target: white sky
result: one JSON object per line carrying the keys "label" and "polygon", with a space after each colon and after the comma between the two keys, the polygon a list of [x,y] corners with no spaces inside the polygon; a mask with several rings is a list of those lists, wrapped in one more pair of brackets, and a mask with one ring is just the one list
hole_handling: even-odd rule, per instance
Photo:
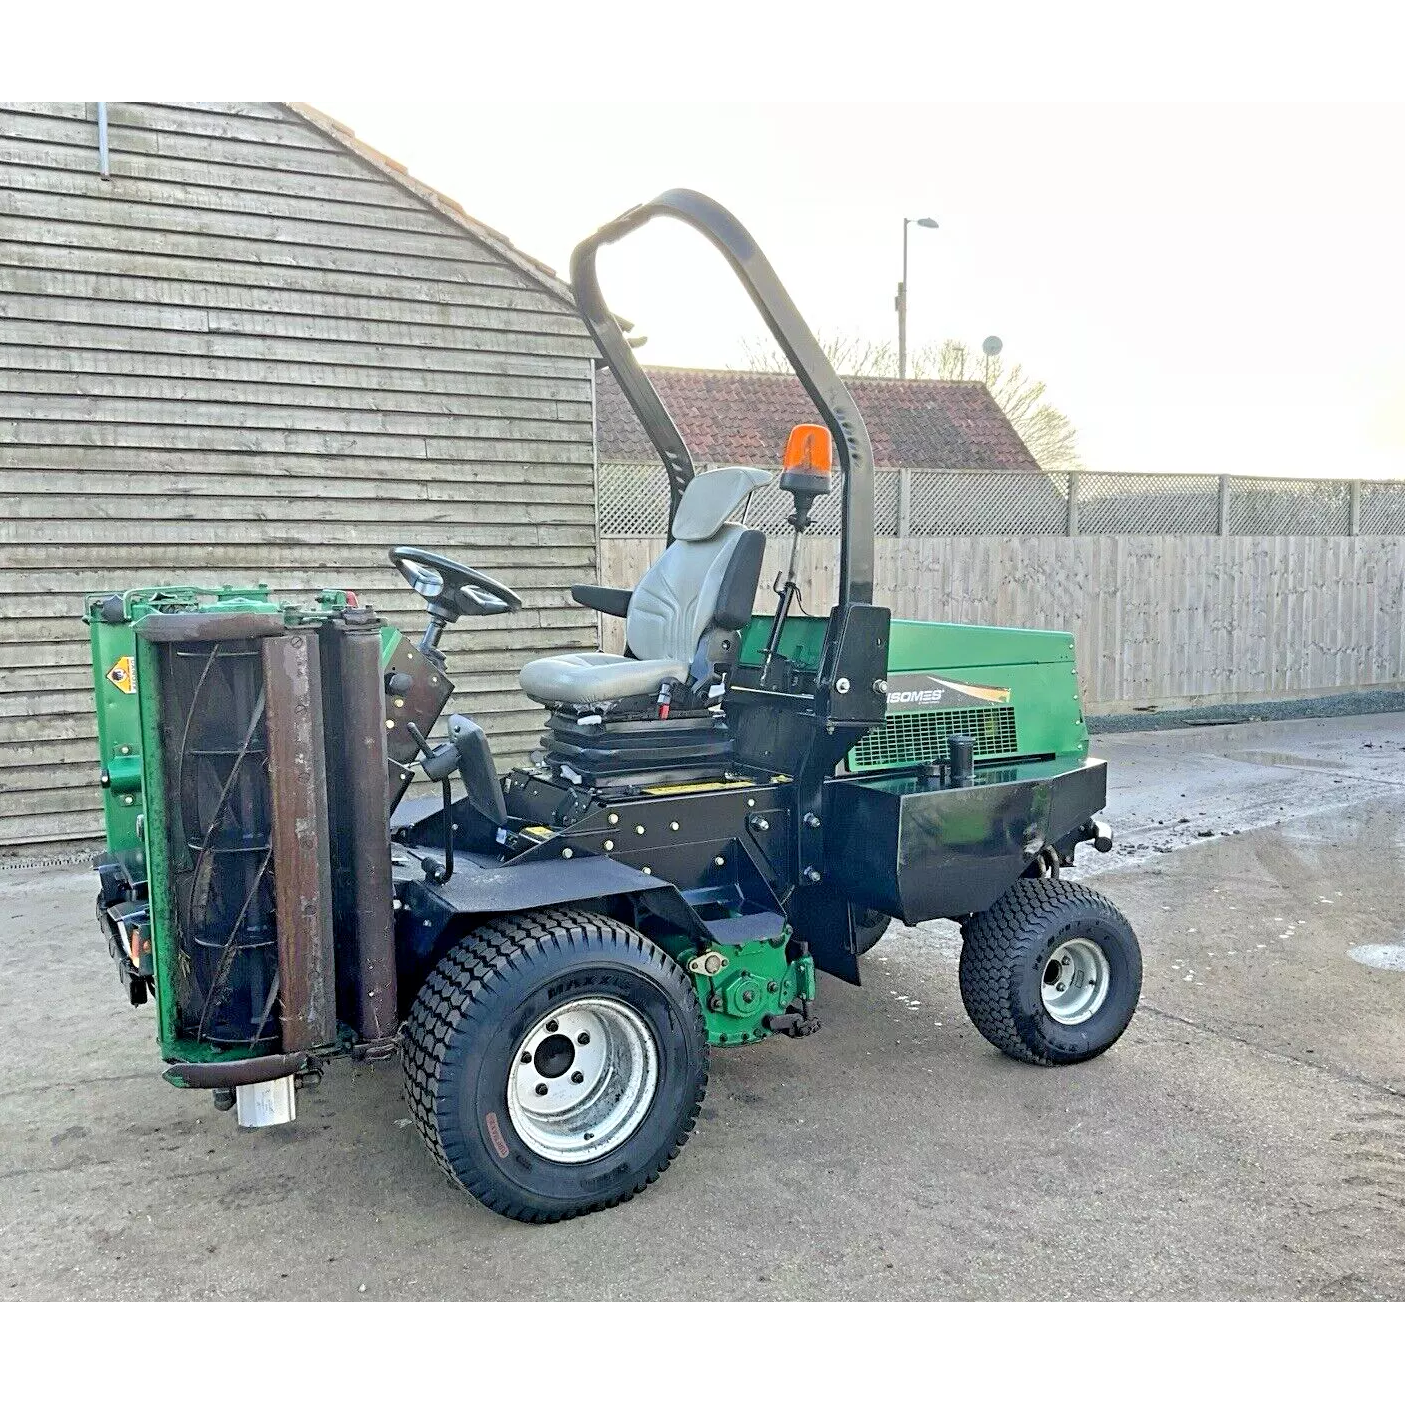
{"label": "white sky", "polygon": [[[1076,423],[1085,460],[1094,469],[1405,476],[1405,184],[1400,177],[1405,108],[1306,106],[813,106],[390,103],[345,100],[316,103],[563,274],[574,242],[606,220],[670,185],[689,185],[722,200],[748,225],[814,328],[892,339],[902,215],[937,217],[941,230],[911,232],[909,345],[956,335],[974,345],[995,332]],[[739,339],[764,335],[758,318],[715,252],[684,227],[659,221],[601,256],[602,283],[613,307],[649,336],[645,361],[717,367],[740,360]]]}

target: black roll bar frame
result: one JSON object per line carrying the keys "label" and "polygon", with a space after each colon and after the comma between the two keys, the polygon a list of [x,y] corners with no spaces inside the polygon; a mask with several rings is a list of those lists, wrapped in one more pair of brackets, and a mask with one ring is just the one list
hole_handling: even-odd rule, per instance
{"label": "black roll bar frame", "polygon": [[596,270],[596,252],[660,216],[675,218],[697,229],[722,253],[745,288],[833,436],[843,480],[839,606],[842,615],[850,604],[872,604],[874,567],[874,474],[871,441],[857,406],[767,260],[743,225],[720,204],[696,191],[672,189],[620,215],[580,242],[572,254],[571,278],[578,309],[599,350],[662,460],[670,490],[669,541],[678,504],[695,471],[690,451],[602,296]]}

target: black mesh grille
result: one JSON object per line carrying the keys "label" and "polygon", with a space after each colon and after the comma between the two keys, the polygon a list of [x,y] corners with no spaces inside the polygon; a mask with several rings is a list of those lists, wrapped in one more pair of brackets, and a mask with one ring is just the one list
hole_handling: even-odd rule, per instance
{"label": "black mesh grille", "polygon": [[277,1006],[277,958],[272,861],[272,800],[267,759],[262,657],[257,639],[157,645],[160,664],[162,759],[167,817],[167,859],[171,890],[171,923],[176,952],[174,984],[179,1035],[227,1047],[275,1047],[279,1030]]}
{"label": "black mesh grille", "polygon": [[972,737],[976,758],[1016,754],[1018,749],[1014,709],[1010,707],[936,710],[890,714],[883,726],[868,733],[849,753],[850,770],[879,769],[947,759],[947,738],[953,733]]}

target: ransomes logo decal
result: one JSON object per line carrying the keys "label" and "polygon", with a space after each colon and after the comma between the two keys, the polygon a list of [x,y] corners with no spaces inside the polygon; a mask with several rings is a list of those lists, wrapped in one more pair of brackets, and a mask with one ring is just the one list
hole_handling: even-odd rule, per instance
{"label": "ransomes logo decal", "polygon": [[897,674],[888,679],[887,705],[889,710],[914,710],[939,707],[1000,707],[1009,705],[1011,689],[1004,687],[990,687],[957,682],[930,674]]}

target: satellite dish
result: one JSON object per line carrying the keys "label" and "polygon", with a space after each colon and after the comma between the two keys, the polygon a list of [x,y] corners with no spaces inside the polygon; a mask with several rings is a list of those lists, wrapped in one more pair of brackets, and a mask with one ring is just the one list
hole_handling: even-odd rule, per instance
{"label": "satellite dish", "polygon": [[982,344],[982,351],[985,356],[990,357],[998,356],[1004,347],[1000,337],[992,335],[987,337]]}

